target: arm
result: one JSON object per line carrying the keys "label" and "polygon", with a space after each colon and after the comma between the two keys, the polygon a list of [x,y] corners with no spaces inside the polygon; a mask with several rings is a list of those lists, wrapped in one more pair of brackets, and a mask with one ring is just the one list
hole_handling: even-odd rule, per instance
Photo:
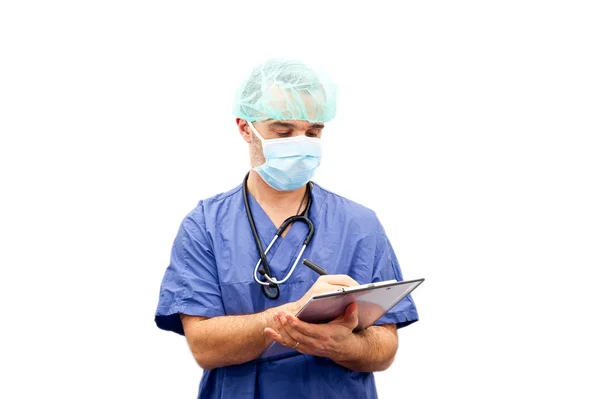
{"label": "arm", "polygon": [[379,326],[372,326],[362,331],[352,334],[349,344],[345,352],[345,356],[338,359],[332,359],[337,363],[347,368],[355,371],[368,372],[382,371],[390,367],[393,362],[397,349],[398,344],[396,327],[393,323]]}
{"label": "arm", "polygon": [[356,281],[345,275],[326,275],[319,278],[311,288],[300,300],[254,314],[234,316],[222,316],[211,318],[196,316],[180,315],[186,338],[191,351],[197,363],[204,369],[209,369],[248,362],[257,358],[271,340],[263,333],[266,328],[277,328],[278,322],[275,317],[276,313],[296,314],[309,299],[314,294],[334,291],[342,287],[357,285]]}
{"label": "arm", "polygon": [[262,332],[266,327],[270,327],[275,325],[273,317],[276,312],[284,310],[294,314],[299,310],[297,303],[290,303],[280,307],[268,309],[256,314],[233,316],[224,316],[212,318],[197,316],[180,315],[188,345],[198,365],[204,369],[209,369],[248,362],[258,357],[271,340]]}
{"label": "arm", "polygon": [[330,323],[317,325],[304,322],[284,311],[276,312],[279,322],[277,328],[266,328],[265,333],[275,340],[286,346],[295,347],[299,352],[316,356],[326,357],[343,366],[355,371],[367,372],[382,371],[386,369],[392,364],[397,348],[396,324],[389,324],[381,326],[372,326],[360,332],[353,332],[358,323],[357,304],[352,304],[346,309],[346,313]]}

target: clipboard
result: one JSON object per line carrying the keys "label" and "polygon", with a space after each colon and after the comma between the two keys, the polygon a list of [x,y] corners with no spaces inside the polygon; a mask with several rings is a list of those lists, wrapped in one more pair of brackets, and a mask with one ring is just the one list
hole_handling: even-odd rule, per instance
{"label": "clipboard", "polygon": [[[346,307],[355,301],[358,305],[358,325],[354,331],[364,330],[372,325],[407,296],[422,283],[425,279],[401,281],[392,280],[367,284],[351,287],[343,288],[338,291],[314,295],[296,315],[299,319],[308,323],[318,324],[327,323],[344,314]],[[260,354],[259,359],[263,359],[286,354],[291,354],[298,351],[274,341]]]}

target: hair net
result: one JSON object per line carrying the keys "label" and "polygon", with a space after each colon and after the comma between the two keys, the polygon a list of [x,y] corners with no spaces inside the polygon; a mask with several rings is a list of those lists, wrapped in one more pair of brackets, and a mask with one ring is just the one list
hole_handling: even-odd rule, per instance
{"label": "hair net", "polygon": [[311,122],[326,122],[333,119],[336,112],[337,88],[329,79],[300,61],[291,59],[271,59],[260,65],[255,67],[236,93],[233,110],[234,115],[251,122],[270,119],[283,120],[305,120]]}

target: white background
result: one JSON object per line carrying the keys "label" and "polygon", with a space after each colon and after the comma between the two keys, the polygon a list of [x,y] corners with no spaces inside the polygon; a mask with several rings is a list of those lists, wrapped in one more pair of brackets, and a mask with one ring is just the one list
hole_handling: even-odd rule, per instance
{"label": "white background", "polygon": [[427,278],[414,295],[422,320],[399,332],[400,347],[394,366],[377,376],[380,398],[508,398],[553,397],[598,398],[598,330],[599,206],[600,16],[592,1],[502,1],[345,2],[343,7],[327,2],[205,2],[147,1],[4,1],[0,7],[0,195],[1,398],[59,397],[64,398],[195,398],[200,375],[183,338],[157,329],[153,320],[159,286],[179,223],[199,200],[237,186],[248,168],[247,147],[236,131],[231,106],[234,89],[250,67],[268,57],[291,55],[325,67],[340,85],[339,116],[326,127],[324,162],[315,180],[327,188],[374,209],[384,225],[407,278]]}

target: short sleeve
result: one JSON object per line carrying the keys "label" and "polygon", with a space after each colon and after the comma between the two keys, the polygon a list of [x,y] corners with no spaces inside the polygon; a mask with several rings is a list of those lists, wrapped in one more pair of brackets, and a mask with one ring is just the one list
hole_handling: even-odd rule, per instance
{"label": "short sleeve", "polygon": [[196,316],[213,317],[225,315],[218,279],[216,263],[211,243],[208,237],[203,214],[204,210],[201,202],[196,209],[186,216],[181,225],[172,247],[170,263],[165,272],[160,289],[159,301],[155,316],[155,322],[160,329],[176,332],[183,335],[183,329],[179,314],[184,314]]}
{"label": "short sleeve", "polygon": [[[378,228],[372,282],[391,280],[403,281],[403,279],[398,260],[381,224],[378,221]],[[411,295],[409,295],[383,316],[374,324],[378,325],[395,323],[398,329],[409,325],[418,320],[418,315],[416,307]]]}

